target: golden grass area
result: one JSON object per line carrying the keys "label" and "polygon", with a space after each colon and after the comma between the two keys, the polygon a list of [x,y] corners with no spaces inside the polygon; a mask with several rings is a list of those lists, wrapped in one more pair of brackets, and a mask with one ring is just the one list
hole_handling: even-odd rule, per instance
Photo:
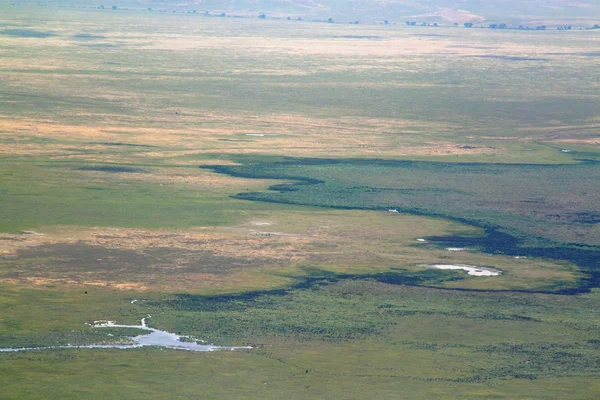
{"label": "golden grass area", "polygon": [[[417,133],[423,130],[438,132],[451,132],[454,128],[419,122],[365,118],[325,119],[309,118],[296,115],[280,115],[257,121],[249,117],[232,116],[226,123],[232,127],[205,128],[183,127],[179,129],[109,126],[102,125],[94,126],[65,125],[46,122],[0,119],[0,131],[3,139],[0,143],[0,156],[42,156],[57,160],[79,160],[89,162],[127,163],[161,161],[171,164],[188,165],[199,165],[198,161],[186,161],[185,158],[202,157],[215,153],[224,155],[249,154],[281,155],[302,157],[369,158],[475,156],[504,156],[508,162],[514,156],[510,153],[519,150],[520,143],[525,146],[538,142],[553,144],[579,144],[596,147],[600,144],[600,136],[593,134],[585,136],[568,137],[570,133],[582,128],[594,130],[598,125],[545,129],[549,132],[543,136],[499,137],[464,137],[463,142],[484,140],[487,144],[476,146],[458,144],[452,139],[445,140],[442,135],[430,136]],[[127,157],[121,152],[114,152],[113,143],[124,143],[129,145]],[[230,164],[230,160],[211,160],[210,164]],[[276,133],[259,133],[271,131],[276,126]],[[243,125],[247,128],[236,128]]]}
{"label": "golden grass area", "polygon": [[125,290],[158,290],[172,292],[218,293],[279,287],[290,283],[293,277],[305,275],[307,267],[349,274],[368,274],[388,271],[392,268],[403,268],[416,271],[424,269],[417,265],[430,263],[465,264],[495,267],[503,271],[503,275],[496,277],[473,277],[445,284],[450,287],[497,289],[533,289],[561,281],[573,283],[578,270],[570,264],[540,260],[518,259],[467,252],[451,252],[444,249],[433,249],[416,239],[423,236],[472,230],[465,226],[442,220],[371,211],[340,211],[308,209],[301,211],[261,213],[238,225],[223,227],[200,227],[188,230],[151,230],[147,229],[52,227],[24,234],[1,234],[0,239],[2,258],[7,260],[2,272],[3,281],[21,285],[81,285],[104,286]]}
{"label": "golden grass area", "polygon": [[[563,35],[468,30],[310,24],[289,25],[284,22],[155,16],[148,13],[81,13],[66,11],[32,23],[29,15],[15,14],[11,24],[26,23],[27,28],[56,34],[44,39],[0,35],[4,97],[0,116],[0,155],[45,155],[85,160],[93,151],[97,160],[115,161],[100,143],[116,142],[159,147],[139,149],[140,157],[172,157],[176,155],[235,154],[264,154],[315,157],[442,157],[467,156],[510,160],[517,148],[496,137],[513,137],[512,142],[560,141],[598,146],[597,115],[558,117],[538,121],[533,117],[539,104],[531,106],[531,115],[517,116],[510,110],[473,112],[473,104],[491,102],[524,102],[560,97],[576,101],[595,98],[599,83],[592,78],[583,83],[571,80],[574,70],[584,75],[593,70],[595,57],[564,57],[586,53],[599,44],[597,37],[587,32]],[[527,70],[542,67],[550,71],[531,80]],[[469,99],[462,109],[452,105]],[[387,104],[398,104],[383,111]]]}
{"label": "golden grass area", "polygon": [[[0,143],[0,154],[30,156],[39,155],[72,159],[80,159],[110,162],[124,162],[122,156],[105,154],[108,146],[99,143],[122,142],[125,138],[128,144],[157,147],[145,147],[139,157],[148,159],[211,154],[262,154],[313,157],[377,157],[392,158],[400,156],[437,156],[483,154],[494,154],[499,150],[487,146],[468,148],[440,139],[419,139],[416,135],[420,130],[448,131],[452,128],[415,121],[404,121],[353,117],[341,119],[313,118],[297,115],[279,115],[262,118],[250,116],[220,116],[221,123],[230,127],[200,128],[193,126],[205,120],[206,114],[191,110],[184,110],[185,125],[179,129],[163,128],[128,127],[105,125],[65,125],[46,122],[0,119],[0,130],[4,138],[4,143]],[[177,126],[182,122],[167,117],[161,124]],[[38,140],[51,141],[43,146],[39,146]],[[261,133],[274,130],[278,133]],[[386,132],[399,132],[394,135]]]}

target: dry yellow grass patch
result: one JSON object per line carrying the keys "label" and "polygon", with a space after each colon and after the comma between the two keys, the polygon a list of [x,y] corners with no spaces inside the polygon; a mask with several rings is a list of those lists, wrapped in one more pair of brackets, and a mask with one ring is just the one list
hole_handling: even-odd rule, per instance
{"label": "dry yellow grass patch", "polygon": [[93,286],[126,291],[132,290],[139,291],[144,291],[149,289],[148,287],[142,284],[131,282],[120,282],[94,281],[82,281],[73,279],[63,278],[28,277],[23,279],[3,279],[2,282],[6,284],[21,286],[69,286],[74,285]]}
{"label": "dry yellow grass patch", "polygon": [[[247,190],[262,190],[269,186],[279,182],[275,180],[251,179],[239,178],[213,172],[209,170],[198,168],[199,165],[207,164],[205,162],[196,162],[188,166],[192,168],[165,168],[157,167],[149,168],[147,172],[134,172],[118,173],[110,172],[110,176],[120,180],[123,182],[142,181],[155,183],[161,186],[184,187],[191,190],[212,191],[231,193]],[[106,178],[106,172],[98,171],[80,171],[79,174],[89,177],[90,180],[95,179],[102,179]],[[94,160],[98,162],[109,162],[114,161],[109,158],[98,158]],[[87,162],[94,161],[90,158],[86,158]],[[219,161],[214,163],[220,165]]]}
{"label": "dry yellow grass patch", "polygon": [[309,238],[297,235],[257,235],[255,230],[247,229],[202,227],[191,230],[180,231],[164,230],[129,229],[107,230],[99,229],[87,232],[87,234],[81,241],[87,244],[114,249],[143,250],[151,248],[163,248],[210,252],[217,256],[228,257],[242,257],[248,259],[257,258],[268,258],[273,261],[280,261],[293,262],[307,257],[307,255],[302,256],[296,251],[298,246],[309,242]]}
{"label": "dry yellow grass patch", "polygon": [[[462,148],[450,142],[441,140],[423,141],[422,131],[446,132],[457,128],[449,125],[416,121],[379,118],[311,118],[297,114],[249,115],[230,116],[213,114],[208,117],[220,122],[214,128],[198,127],[207,116],[196,110],[182,110],[182,118],[165,117],[165,124],[171,121],[175,128],[111,125],[86,126],[82,125],[67,125],[45,121],[0,119],[0,132],[4,132],[6,140],[11,137],[13,141],[0,144],[0,152],[9,155],[47,155],[56,159],[65,158],[89,161],[126,163],[132,161],[134,153],[138,160],[166,159],[170,160],[185,156],[210,154],[216,152],[226,154],[265,154],[313,157],[391,157],[417,155],[493,154],[497,150],[488,148]],[[127,147],[127,153],[114,154],[115,148],[101,143],[123,143],[155,147]],[[27,143],[32,140],[44,140],[46,144]]]}

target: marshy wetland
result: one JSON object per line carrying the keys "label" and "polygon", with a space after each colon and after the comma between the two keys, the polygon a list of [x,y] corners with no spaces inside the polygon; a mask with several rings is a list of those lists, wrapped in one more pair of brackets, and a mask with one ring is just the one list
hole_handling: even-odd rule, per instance
{"label": "marshy wetland", "polygon": [[[206,17],[198,15],[0,5],[0,55],[0,349],[38,348],[35,351],[0,352],[0,398],[194,398],[340,398],[486,398],[593,399],[600,393],[600,135],[600,76],[595,53],[600,43],[596,30],[564,33],[443,28],[433,35],[428,28],[374,25],[350,25]],[[207,344],[237,351],[176,351]],[[144,342],[154,334],[167,341]]]}

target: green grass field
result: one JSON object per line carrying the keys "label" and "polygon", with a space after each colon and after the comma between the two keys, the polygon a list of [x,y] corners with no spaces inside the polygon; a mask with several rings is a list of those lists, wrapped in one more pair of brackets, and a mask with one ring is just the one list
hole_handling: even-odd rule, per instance
{"label": "green grass field", "polygon": [[[138,329],[92,329],[87,323],[101,319],[134,325],[150,313],[149,325],[219,345],[252,345],[253,349],[199,353],[160,348],[122,349],[46,349],[0,353],[0,399],[149,398],[256,399],[260,398],[411,399],[595,399],[600,395],[599,184],[600,79],[595,50],[600,44],[597,31],[543,32],[440,28],[433,37],[429,28],[390,26],[325,24],[143,12],[0,4],[0,348],[129,343]],[[502,275],[481,277],[423,267],[429,264],[462,264],[499,269]]]}
{"label": "green grass field", "polygon": [[[28,305],[27,316],[36,318],[35,311],[47,314],[48,309],[65,324],[46,322],[45,330],[80,330],[75,317],[86,309],[96,315],[131,321],[134,314],[152,313],[158,327],[203,337],[216,343],[237,344],[251,343],[259,347],[246,351],[205,353],[156,350],[58,350],[4,354],[2,382],[7,398],[78,397],[101,398],[114,393],[134,399],[141,394],[150,398],[191,396],[195,391],[211,398],[267,397],[276,399],[288,390],[294,399],[306,396],[348,398],[361,398],[365,390],[379,398],[401,395],[410,398],[428,398],[439,396],[446,398],[559,398],[570,392],[568,397],[589,398],[598,386],[597,291],[587,295],[563,296],[506,293],[486,294],[403,287],[363,281],[345,281],[317,288],[292,290],[285,295],[264,294],[251,298],[223,298],[181,297],[147,300],[135,305],[122,300],[120,309],[116,307],[114,297],[95,292],[88,293],[89,301],[83,294],[52,290],[12,292],[12,298]],[[22,324],[21,329],[38,330],[40,326],[31,322]],[[77,335],[70,333],[65,335],[72,341]],[[88,333],[88,340],[99,340]],[[43,323],[49,317],[40,315]]]}
{"label": "green grass field", "polygon": [[597,224],[600,217],[596,206],[600,201],[600,191],[594,186],[600,170],[595,162],[572,165],[519,165],[398,162],[381,160],[369,160],[293,159],[261,163],[251,158],[246,166],[233,166],[216,168],[220,171],[242,177],[289,179],[293,185],[273,185],[270,191],[261,193],[240,193],[237,198],[295,204],[372,209],[397,209],[414,213],[438,215],[468,221],[485,226],[496,226],[526,236],[560,242],[594,245],[600,242],[600,231]]}

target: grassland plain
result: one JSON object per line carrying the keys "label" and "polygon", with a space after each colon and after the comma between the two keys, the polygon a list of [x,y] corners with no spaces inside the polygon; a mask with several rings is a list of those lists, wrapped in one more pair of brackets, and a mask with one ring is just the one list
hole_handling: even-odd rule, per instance
{"label": "grassland plain", "polygon": [[[77,329],[76,308],[83,319],[92,303],[97,315],[116,316],[124,320],[133,319],[133,314],[151,312],[159,325],[217,342],[251,343],[258,347],[249,351],[200,354],[155,350],[104,350],[36,351],[3,355],[1,378],[6,398],[75,398],[79,397],[102,398],[117,393],[124,398],[136,398],[141,394],[149,398],[183,398],[200,394],[205,398],[277,398],[287,391],[292,398],[318,397],[363,398],[366,391],[376,398],[398,397],[413,398],[593,398],[598,388],[597,291],[581,296],[505,293],[473,293],[390,285],[370,281],[345,280],[340,282],[311,289],[228,299],[189,295],[158,299],[144,299],[134,305],[116,300],[123,294],[109,295],[106,290],[90,291],[87,299],[83,294],[61,290],[9,290],[16,303],[30,304],[25,315],[33,317],[32,310],[48,309],[40,303],[50,304],[55,316],[63,318],[66,325]],[[59,331],[65,328],[56,318],[53,323]],[[37,319],[21,321],[24,329]],[[65,303],[70,298],[77,298],[79,305]],[[49,318],[41,314],[42,323]]]}
{"label": "grassland plain", "polygon": [[[86,151],[102,152],[105,143],[155,145],[159,148],[139,148],[142,157],[220,152],[235,153],[267,153],[304,156],[365,157],[434,157],[459,155],[461,160],[540,163],[568,161],[569,157],[537,144],[550,141],[598,142],[598,73],[593,49],[599,46],[596,32],[494,32],[475,30],[446,29],[437,36],[416,36],[430,30],[369,26],[359,27],[207,18],[146,13],[35,9],[35,19],[30,9],[11,8],[7,34],[0,35],[3,54],[2,81],[4,141],[7,153],[48,151],[82,158]],[[35,146],[36,140],[51,141],[55,146]],[[46,37],[31,37],[31,31],[53,34]],[[109,158],[110,154],[96,154],[98,159]],[[278,136],[250,136],[246,134],[274,134]],[[20,36],[14,33],[18,28],[26,31]]]}
{"label": "grassland plain", "polygon": [[[598,90],[597,49],[600,39],[594,32],[498,32],[444,28],[432,36],[430,30],[375,26],[350,26],[204,18],[199,16],[1,6],[0,29],[0,168],[1,292],[0,343],[1,347],[127,342],[132,330],[93,330],[84,323],[106,318],[132,324],[151,313],[150,325],[220,344],[250,344],[258,347],[248,351],[201,354],[156,349],[120,350],[46,350],[0,355],[2,397],[9,398],[191,398],[399,398],[597,398],[600,391],[598,340],[598,290],[590,286],[590,267],[572,254],[595,254],[597,231]],[[424,263],[460,263],[496,267],[504,272],[502,276],[478,278],[460,272],[423,269]],[[491,226],[510,241],[496,253],[485,240]],[[384,212],[390,207],[437,216],[433,218]],[[516,260],[512,251],[540,249],[546,252]],[[551,293],[584,287],[588,291],[571,297]],[[467,252],[448,252],[444,247],[466,242]],[[221,174],[200,166],[219,166]]]}

